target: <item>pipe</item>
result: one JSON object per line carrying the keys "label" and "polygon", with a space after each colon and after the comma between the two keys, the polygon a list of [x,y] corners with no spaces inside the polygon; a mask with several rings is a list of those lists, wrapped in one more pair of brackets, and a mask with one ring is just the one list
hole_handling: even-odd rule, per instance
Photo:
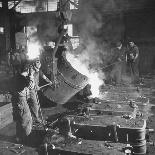
{"label": "pipe", "polygon": [[56,43],[56,46],[54,48],[53,53],[53,57],[54,59],[59,45],[63,36],[68,32],[64,29],[60,34],[60,35]]}
{"label": "pipe", "polygon": [[123,61],[118,61],[116,62],[111,64],[104,67],[100,68],[100,70],[103,69],[105,69],[109,67],[118,63],[122,62]]}
{"label": "pipe", "polygon": [[49,84],[46,84],[42,86],[39,87],[40,89],[45,87],[49,85],[51,85],[51,83],[47,83]]}

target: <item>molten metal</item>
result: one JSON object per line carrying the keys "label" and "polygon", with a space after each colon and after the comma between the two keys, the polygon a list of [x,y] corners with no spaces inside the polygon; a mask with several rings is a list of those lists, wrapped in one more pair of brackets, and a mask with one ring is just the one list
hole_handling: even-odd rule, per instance
{"label": "molten metal", "polygon": [[81,61],[80,57],[78,57],[80,56],[76,57],[72,54],[68,52],[66,54],[66,58],[68,61],[72,66],[72,67],[82,74],[88,77],[88,82],[91,86],[91,88],[92,96],[90,97],[99,97],[100,93],[99,89],[101,85],[105,84],[104,83],[103,78],[105,76],[101,77],[100,78],[99,72],[90,70],[88,67],[88,65],[87,61]]}

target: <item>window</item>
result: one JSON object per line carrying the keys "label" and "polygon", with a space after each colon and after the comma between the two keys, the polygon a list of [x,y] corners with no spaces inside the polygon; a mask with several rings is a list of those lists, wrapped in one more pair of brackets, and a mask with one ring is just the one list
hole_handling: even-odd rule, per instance
{"label": "window", "polygon": [[4,27],[0,27],[0,34],[4,34]]}
{"label": "window", "polygon": [[[57,0],[53,1],[42,1],[42,3],[34,3],[34,1],[28,1],[24,3],[24,1],[19,4],[16,8],[16,11],[23,13],[27,13],[38,12],[55,11],[57,10]],[[14,4],[10,2],[10,7]]]}
{"label": "window", "polygon": [[[73,9],[78,9],[77,5],[78,5],[79,0],[69,0],[71,1],[70,3],[70,7],[71,11]],[[72,2],[73,2],[73,3],[72,4]],[[74,4],[75,4],[75,5],[74,6]]]}
{"label": "window", "polygon": [[57,9],[57,1],[54,2],[50,1],[49,0],[47,7],[48,7],[47,10],[50,11],[56,11]]}
{"label": "window", "polygon": [[27,3],[24,3],[24,0],[22,3],[21,1],[19,5],[17,5],[16,10],[17,12],[26,13],[30,13],[35,12],[36,7],[34,3],[31,3],[31,1]]}

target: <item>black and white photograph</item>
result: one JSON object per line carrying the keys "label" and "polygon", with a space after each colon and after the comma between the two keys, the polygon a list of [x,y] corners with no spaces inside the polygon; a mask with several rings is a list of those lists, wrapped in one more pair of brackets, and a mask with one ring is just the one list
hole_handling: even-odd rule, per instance
{"label": "black and white photograph", "polygon": [[0,155],[155,155],[155,0],[0,0]]}

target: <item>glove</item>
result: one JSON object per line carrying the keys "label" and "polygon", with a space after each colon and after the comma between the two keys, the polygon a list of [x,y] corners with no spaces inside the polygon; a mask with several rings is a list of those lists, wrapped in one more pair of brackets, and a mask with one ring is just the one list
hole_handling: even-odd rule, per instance
{"label": "glove", "polygon": [[36,86],[36,90],[39,91],[40,89],[40,87],[38,86]]}

